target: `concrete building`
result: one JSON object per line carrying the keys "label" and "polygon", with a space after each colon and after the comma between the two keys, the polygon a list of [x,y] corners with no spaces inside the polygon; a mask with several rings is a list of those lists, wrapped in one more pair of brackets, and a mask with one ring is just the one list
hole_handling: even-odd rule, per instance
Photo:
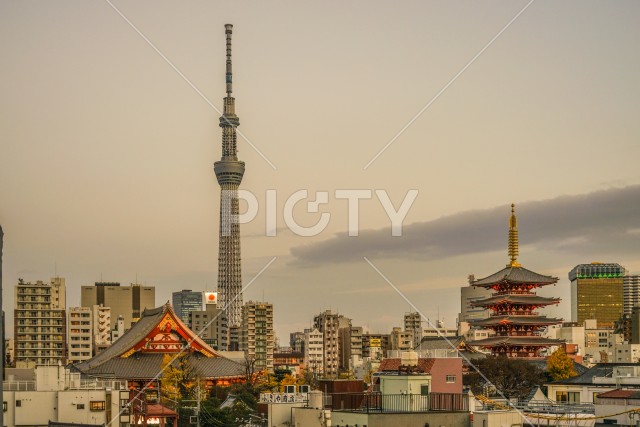
{"label": "concrete building", "polygon": [[187,324],[189,328],[201,337],[206,344],[217,350],[227,347],[227,320],[225,315],[216,303],[205,304],[205,310],[195,311],[191,311]]}
{"label": "concrete building", "polygon": [[363,341],[363,352],[362,350],[363,359],[368,360],[375,359],[380,361],[387,351],[391,350],[391,339],[389,334],[385,334],[363,333],[362,339]]}
{"label": "concrete building", "polygon": [[93,316],[92,309],[87,307],[70,307],[68,311],[68,356],[67,361],[73,363],[89,359],[93,357]]}
{"label": "concrete building", "polygon": [[404,351],[413,350],[413,331],[404,331],[399,327],[393,327],[390,337],[391,350],[399,350]]}
{"label": "concrete building", "polygon": [[342,328],[351,327],[351,320],[330,310],[327,310],[314,317],[314,327],[323,333],[323,360],[324,374],[326,378],[336,377],[340,371],[340,349],[339,330]]}
{"label": "concrete building", "polygon": [[122,400],[126,404],[130,398],[125,381],[84,380],[80,378],[80,373],[71,373],[62,366],[38,366],[35,371],[35,381],[8,381],[4,383],[4,425],[8,427],[21,426],[45,426],[52,422],[71,424],[102,425],[113,423],[120,426],[130,424],[129,412],[123,411]]}
{"label": "concrete building", "polygon": [[339,370],[342,372],[351,372],[362,363],[362,327],[350,326],[346,326],[338,329],[339,351]]}
{"label": "concrete building", "polygon": [[316,328],[312,329],[305,329],[304,334],[305,334],[304,353],[304,362],[306,369],[318,376],[321,376],[324,372],[324,344],[323,333]]}
{"label": "concrete building", "polygon": [[623,278],[624,309],[624,314],[631,314],[634,307],[640,306],[640,275],[625,275]]}
{"label": "concrete building", "polygon": [[111,342],[112,344],[116,342],[120,337],[124,335],[125,331],[125,321],[123,316],[119,314],[116,321],[115,328],[111,330]]}
{"label": "concrete building", "polygon": [[572,321],[580,324],[588,319],[596,319],[599,327],[613,327],[623,314],[624,308],[624,278],[626,271],[623,267],[615,263],[609,263],[591,262],[593,263],[576,265],[569,273],[571,300],[571,311]]}
{"label": "concrete building", "polygon": [[273,357],[275,345],[275,336],[273,326],[273,304],[266,302],[248,301],[243,305],[242,312],[242,327],[240,339],[240,348],[250,360],[256,360],[255,367],[257,371],[261,371],[266,370],[273,373]]}
{"label": "concrete building", "polygon": [[174,310],[184,323],[188,323],[190,317],[189,313],[193,311],[201,311],[203,308],[203,296],[202,292],[197,292],[190,290],[182,290],[177,292],[172,292],[172,303]]}
{"label": "concrete building", "polygon": [[406,312],[404,315],[404,330],[413,332],[413,341],[412,348],[416,348],[420,343],[423,337],[422,318],[419,312]]}
{"label": "concrete building", "polygon": [[94,286],[81,286],[81,306],[86,307],[91,307],[95,305],[100,305],[111,308],[111,317],[123,316],[125,329],[129,329],[132,323],[140,318],[142,312],[146,309],[151,309],[155,307],[155,286],[144,286],[137,284],[131,284],[131,286],[122,286],[116,282],[96,282]]}
{"label": "concrete building", "polygon": [[289,343],[292,350],[293,351],[305,354],[305,347],[304,349],[305,341],[305,332],[298,331],[290,333],[290,341]]}
{"label": "concrete building", "polygon": [[98,305],[94,305],[91,309],[92,313],[93,337],[92,344],[93,342],[93,353],[95,355],[106,348],[111,344],[111,308]]}
{"label": "concrete building", "polygon": [[465,286],[461,287],[461,300],[460,298],[461,307],[458,319],[459,322],[468,322],[471,320],[478,320],[486,318],[490,315],[489,310],[482,307],[473,306],[473,303],[487,298],[491,296],[491,291],[484,288],[471,286],[471,284],[475,279],[475,275],[470,275],[468,279],[469,281],[469,286]]}
{"label": "concrete building", "polygon": [[15,359],[17,367],[31,367],[35,365],[41,365],[65,363],[67,354],[66,344],[67,340],[65,305],[66,293],[64,278],[56,277],[51,279],[50,284],[39,281],[32,283],[25,282],[20,279],[15,288],[14,317]]}

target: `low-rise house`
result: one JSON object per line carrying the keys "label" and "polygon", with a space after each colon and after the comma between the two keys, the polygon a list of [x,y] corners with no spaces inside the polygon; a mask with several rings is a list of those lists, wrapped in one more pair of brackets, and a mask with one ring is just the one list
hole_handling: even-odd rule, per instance
{"label": "low-rise house", "polygon": [[580,375],[568,379],[556,381],[546,384],[548,398],[552,401],[564,403],[580,404],[585,403],[594,403],[597,395],[620,388],[636,389],[640,390],[640,364],[618,363],[599,363],[586,371]]}

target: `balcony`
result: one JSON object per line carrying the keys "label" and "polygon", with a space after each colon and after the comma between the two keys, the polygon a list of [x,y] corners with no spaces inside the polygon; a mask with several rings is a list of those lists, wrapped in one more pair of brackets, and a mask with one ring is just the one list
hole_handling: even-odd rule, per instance
{"label": "balcony", "polygon": [[363,393],[335,393],[324,396],[324,407],[333,411],[376,413],[414,413],[438,411],[449,412],[468,412],[468,405],[469,399],[467,394],[443,393],[431,393],[427,395],[413,394],[383,394],[379,392]]}

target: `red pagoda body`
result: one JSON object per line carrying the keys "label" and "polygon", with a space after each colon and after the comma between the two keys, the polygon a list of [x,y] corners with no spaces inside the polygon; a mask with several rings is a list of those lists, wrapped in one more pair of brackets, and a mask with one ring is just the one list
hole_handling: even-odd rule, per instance
{"label": "red pagoda body", "polygon": [[536,312],[539,308],[559,303],[561,299],[544,297],[536,295],[535,290],[543,286],[555,284],[559,278],[539,274],[524,268],[517,262],[518,248],[517,222],[512,204],[509,233],[509,253],[511,261],[505,268],[485,278],[473,281],[472,286],[493,290],[492,295],[488,298],[474,302],[473,306],[489,309],[492,314],[487,318],[470,322],[472,326],[491,329],[497,334],[489,338],[468,342],[469,345],[488,349],[493,355],[520,358],[540,358],[542,349],[563,344],[561,340],[549,339],[541,336],[542,330],[548,326],[561,323],[563,319],[549,318]]}

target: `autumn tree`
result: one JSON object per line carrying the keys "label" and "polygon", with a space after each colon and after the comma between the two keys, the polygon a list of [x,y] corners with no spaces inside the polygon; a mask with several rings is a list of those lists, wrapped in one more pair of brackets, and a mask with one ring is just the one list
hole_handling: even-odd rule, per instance
{"label": "autumn tree", "polygon": [[551,379],[554,381],[566,379],[576,376],[577,372],[575,370],[574,363],[572,359],[568,357],[563,347],[559,347],[547,360],[547,371]]}
{"label": "autumn tree", "polygon": [[474,394],[483,394],[486,386],[493,387],[502,395],[507,398],[522,398],[526,396],[533,387],[541,385],[544,381],[544,376],[542,371],[538,367],[523,359],[490,356],[484,359],[474,360],[473,362],[477,370],[474,370],[463,378],[465,385],[469,386]]}

